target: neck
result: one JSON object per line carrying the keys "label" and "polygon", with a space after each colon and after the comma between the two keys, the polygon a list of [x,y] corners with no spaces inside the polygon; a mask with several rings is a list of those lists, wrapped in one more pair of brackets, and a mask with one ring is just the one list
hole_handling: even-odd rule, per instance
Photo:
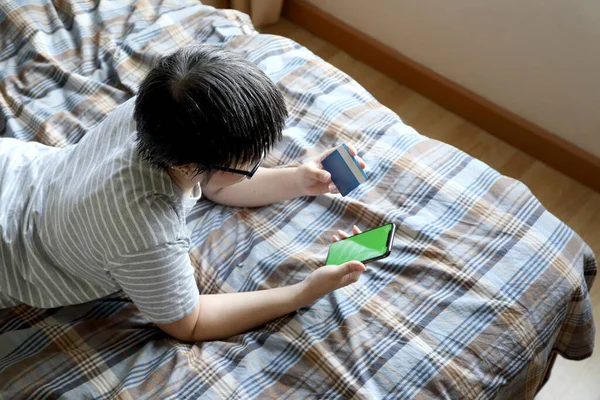
{"label": "neck", "polygon": [[167,172],[176,185],[181,189],[185,196],[191,196],[193,189],[197,183],[196,179],[190,179],[184,174],[178,170],[169,168]]}

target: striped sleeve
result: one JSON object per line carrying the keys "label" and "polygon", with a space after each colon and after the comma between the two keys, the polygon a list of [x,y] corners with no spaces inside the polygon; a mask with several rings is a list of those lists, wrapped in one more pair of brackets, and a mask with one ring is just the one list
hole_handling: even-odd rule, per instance
{"label": "striped sleeve", "polygon": [[118,256],[108,262],[107,267],[108,271],[122,289],[131,299],[148,320],[155,323],[170,323],[178,320],[191,313],[198,303],[199,293],[194,276],[194,271],[189,258],[189,247],[187,242],[182,240],[176,242],[164,244],[142,251]]}

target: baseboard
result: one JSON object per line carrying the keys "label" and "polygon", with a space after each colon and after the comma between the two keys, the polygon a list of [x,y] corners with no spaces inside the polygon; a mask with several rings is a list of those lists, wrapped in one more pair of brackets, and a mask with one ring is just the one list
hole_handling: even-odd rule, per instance
{"label": "baseboard", "polygon": [[436,102],[440,105],[475,124],[497,137],[574,179],[600,192],[600,158],[588,153],[557,136],[438,74],[322,11],[315,6],[302,0],[284,0],[282,15],[290,21],[333,44],[353,57],[365,63]]}

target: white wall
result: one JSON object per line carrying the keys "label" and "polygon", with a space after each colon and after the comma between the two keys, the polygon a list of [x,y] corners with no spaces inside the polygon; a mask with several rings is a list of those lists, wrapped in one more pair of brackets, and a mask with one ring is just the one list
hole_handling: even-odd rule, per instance
{"label": "white wall", "polygon": [[492,1],[470,0],[437,1],[429,0],[308,0],[313,5],[455,82],[561,137],[595,155],[600,157],[600,0],[510,0]]}

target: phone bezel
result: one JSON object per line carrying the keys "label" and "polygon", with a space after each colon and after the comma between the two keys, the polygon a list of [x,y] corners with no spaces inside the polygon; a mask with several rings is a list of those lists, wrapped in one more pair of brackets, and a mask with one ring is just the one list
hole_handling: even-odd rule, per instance
{"label": "phone bezel", "polygon": [[[395,236],[396,227],[394,223],[388,223],[372,229],[365,231],[353,236],[358,236],[366,233],[380,228],[389,225],[393,226],[388,235],[386,246],[387,246],[387,250],[385,254],[365,260],[357,260],[364,264],[380,260],[385,258],[389,256],[393,245],[393,241]],[[327,263],[333,243],[330,246],[325,262],[325,265],[329,265]],[[344,238],[337,242],[349,239],[350,238]]]}

